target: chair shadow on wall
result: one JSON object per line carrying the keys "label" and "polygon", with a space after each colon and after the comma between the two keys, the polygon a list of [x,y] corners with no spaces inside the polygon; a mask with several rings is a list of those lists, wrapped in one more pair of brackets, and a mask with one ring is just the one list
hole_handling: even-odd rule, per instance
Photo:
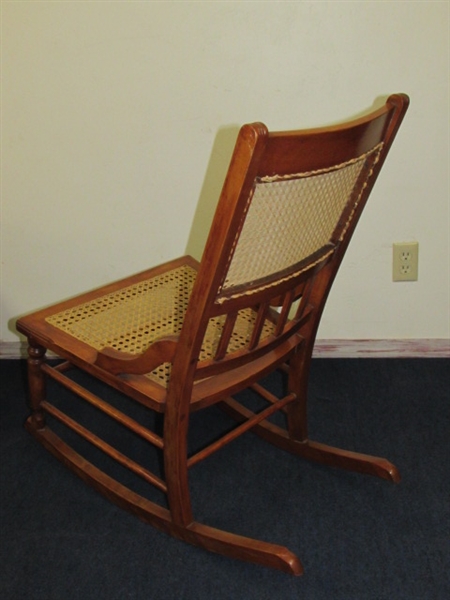
{"label": "chair shadow on wall", "polygon": [[185,254],[190,255],[200,261],[206,241],[230,162],[240,128],[239,124],[220,127],[215,137],[200,194],[188,238]]}

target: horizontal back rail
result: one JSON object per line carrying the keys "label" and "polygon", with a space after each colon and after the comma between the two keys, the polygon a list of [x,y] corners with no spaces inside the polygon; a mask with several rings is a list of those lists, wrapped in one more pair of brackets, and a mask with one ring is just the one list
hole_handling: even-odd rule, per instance
{"label": "horizontal back rail", "polygon": [[299,171],[299,156],[302,171],[313,171],[329,167],[349,161],[370,151],[382,140],[388,127],[394,108],[387,111],[385,106],[378,111],[360,119],[341,125],[314,129],[285,132],[270,132],[268,138],[263,155],[258,165],[258,176],[262,177],[278,175],[289,175]]}
{"label": "horizontal back rail", "polygon": [[[272,336],[268,337],[263,340],[253,349],[245,348],[226,355],[222,360],[216,361],[212,359],[199,362],[195,374],[195,380],[199,380],[231,370],[249,364],[259,358],[263,355],[274,351],[279,348],[282,350],[283,346],[291,339],[298,345],[302,342],[302,338],[297,334],[300,330],[308,321],[311,318],[312,310],[307,309],[302,317],[298,320],[290,321],[281,334],[276,337]],[[286,351],[291,352],[290,345]]]}

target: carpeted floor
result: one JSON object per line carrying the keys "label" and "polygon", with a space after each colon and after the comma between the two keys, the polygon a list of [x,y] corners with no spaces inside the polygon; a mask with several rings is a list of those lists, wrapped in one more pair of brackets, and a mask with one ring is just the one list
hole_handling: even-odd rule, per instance
{"label": "carpeted floor", "polygon": [[[450,361],[443,359],[376,359],[344,360],[314,360],[310,388],[310,434],[313,439],[387,457],[399,467],[403,480],[397,484],[304,462],[274,448],[248,433],[191,470],[191,483],[195,516],[205,523],[285,545],[298,554],[305,567],[305,574],[298,578],[202,551],[166,536],[109,503],[61,465],[26,433],[22,425],[26,415],[25,362],[1,360],[1,499],[0,598],[6,600],[223,600],[237,599],[278,600],[445,600],[450,597]],[[193,440],[229,421],[213,408],[193,417]]]}

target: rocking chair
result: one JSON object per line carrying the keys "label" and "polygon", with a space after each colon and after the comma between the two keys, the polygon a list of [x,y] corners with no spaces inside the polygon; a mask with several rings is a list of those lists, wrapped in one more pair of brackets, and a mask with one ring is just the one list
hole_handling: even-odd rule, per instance
{"label": "rocking chair", "polygon": [[[63,463],[109,499],[150,524],[182,540],[228,556],[257,563],[298,575],[303,571],[299,558],[285,547],[226,532],[195,521],[191,508],[188,474],[192,467],[248,430],[284,450],[312,461],[399,481],[398,469],[385,459],[339,449],[309,440],[307,428],[307,397],[308,377],[316,333],[327,296],[357,223],[410,102],[405,94],[391,95],[383,107],[362,118],[336,126],[303,131],[271,132],[260,122],[241,127],[201,263],[188,255],[18,319],[17,329],[28,337],[28,367],[31,414],[26,423],[27,430]],[[236,427],[193,454],[188,451],[189,414],[215,404],[224,410],[237,422]],[[126,439],[134,435],[161,454],[161,474],[150,469],[144,452],[132,458],[97,427],[89,427],[90,410],[104,418],[106,431],[110,422],[118,423]],[[74,440],[97,449],[99,456],[107,457],[164,494],[166,501],[159,504],[109,473],[101,459],[97,465],[85,458]],[[48,377],[65,387],[77,400],[75,413],[46,398]],[[286,394],[279,398],[261,385],[261,379],[278,368],[285,370]],[[98,380],[119,392],[124,402],[119,406],[85,386]],[[246,407],[234,396],[250,387],[266,402],[260,411]],[[147,413],[159,412],[162,429],[151,427]],[[285,420],[285,428],[270,418],[276,412]],[[45,360],[47,349],[64,361]],[[73,374],[82,373],[81,384]]]}

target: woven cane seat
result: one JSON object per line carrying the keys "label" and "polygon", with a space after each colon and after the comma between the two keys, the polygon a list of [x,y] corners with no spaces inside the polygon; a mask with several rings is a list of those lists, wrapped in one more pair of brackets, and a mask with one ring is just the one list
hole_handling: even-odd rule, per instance
{"label": "woven cane seat", "polygon": [[[153,342],[162,337],[179,334],[196,277],[197,271],[189,265],[184,265],[159,275],[54,314],[45,319],[48,323],[99,351],[109,348],[132,355],[142,354]],[[239,312],[228,348],[229,353],[235,352],[248,344],[257,314],[254,310],[247,308]],[[209,360],[215,355],[225,320],[225,316],[210,318],[200,354],[200,360]],[[157,383],[166,386],[170,377],[170,363],[164,363],[146,375]],[[268,337],[274,330],[274,324],[266,319],[263,329],[262,337]]]}

